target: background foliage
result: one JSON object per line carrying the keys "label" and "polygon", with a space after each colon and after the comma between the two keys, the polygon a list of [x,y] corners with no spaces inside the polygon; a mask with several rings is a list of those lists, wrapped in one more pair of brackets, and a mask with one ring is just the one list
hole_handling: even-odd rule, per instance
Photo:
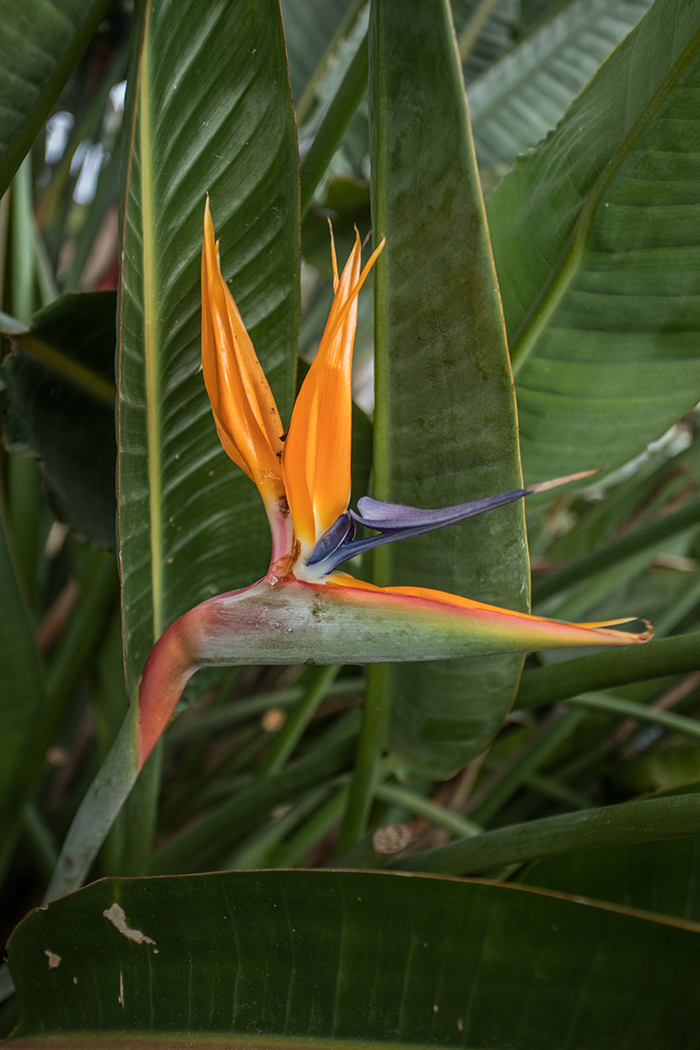
{"label": "background foliage", "polygon": [[[199,257],[204,196],[209,192],[225,272],[287,421],[297,381],[316,350],[332,294],[326,215],[344,258],[356,226],[387,235],[387,248],[360,300],[355,373],[353,492],[431,507],[519,487],[522,468],[527,482],[598,467],[596,479],[381,552],[352,570],[377,582],[437,586],[511,608],[527,608],[549,616],[594,621],[632,613],[654,621],[658,639],[644,648],[580,656],[558,652],[514,657],[385,668],[254,667],[197,674],[103,848],[91,876],[109,878],[22,921],[7,949],[18,996],[7,996],[0,1019],[19,1047],[107,1036],[115,1047],[135,1033],[164,1040],[189,1037],[337,1040],[507,1047],[694,1046],[700,757],[700,544],[698,198],[699,0],[453,0],[422,0],[408,16],[388,0],[282,0],[234,0],[115,3],[6,1],[0,31],[0,313],[4,450],[0,462],[0,863],[3,937],[41,900],[67,827],[118,732],[150,645],[175,617],[208,595],[248,584],[266,570],[267,532],[257,494],[220,449],[199,369]],[[435,873],[288,871],[335,867]],[[393,825],[400,852],[372,833]],[[123,878],[187,873],[186,879]]]}

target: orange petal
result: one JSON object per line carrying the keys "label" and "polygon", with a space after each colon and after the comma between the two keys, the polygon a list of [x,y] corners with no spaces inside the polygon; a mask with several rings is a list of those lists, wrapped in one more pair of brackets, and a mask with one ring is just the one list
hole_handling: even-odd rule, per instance
{"label": "orange petal", "polygon": [[229,456],[256,484],[263,495],[277,498],[284,493],[280,460],[282,449],[282,426],[274,399],[236,305],[221,274],[208,199],[205,208],[201,277],[202,283],[202,358],[204,378],[222,445]]}
{"label": "orange petal", "polygon": [[351,476],[352,358],[357,319],[357,296],[371,268],[384,245],[383,240],[360,273],[361,244],[358,236],[342,274],[338,280],[333,248],[335,297],[318,351],[296,401],[283,454],[286,491],[297,536],[306,554],[347,507],[349,501]]}

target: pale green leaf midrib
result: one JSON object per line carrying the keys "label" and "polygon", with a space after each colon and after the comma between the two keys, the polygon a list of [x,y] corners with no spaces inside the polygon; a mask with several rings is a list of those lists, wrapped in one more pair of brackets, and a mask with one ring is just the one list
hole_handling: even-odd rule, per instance
{"label": "pale green leaf midrib", "polygon": [[151,93],[150,72],[150,21],[151,5],[149,1],[145,14],[143,42],[141,56],[141,79],[139,101],[139,139],[143,244],[143,279],[144,301],[143,326],[147,427],[152,603],[153,641],[157,640],[163,632],[163,585],[162,572],[163,558],[162,509],[161,403],[159,384],[160,329],[155,290],[157,285],[154,222],[154,214]]}
{"label": "pale green leaf midrib", "polygon": [[538,340],[549,323],[580,268],[591,240],[595,220],[605,195],[670,95],[700,49],[700,30],[697,30],[659,86],[596,180],[586,200],[564,249],[554,269],[515,336],[511,346],[511,364],[515,377],[528,359]]}

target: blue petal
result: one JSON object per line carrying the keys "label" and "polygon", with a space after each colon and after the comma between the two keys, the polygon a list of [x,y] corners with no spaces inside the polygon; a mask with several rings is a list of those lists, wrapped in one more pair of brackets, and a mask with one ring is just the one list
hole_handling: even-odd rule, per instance
{"label": "blue petal", "polygon": [[[357,502],[360,513],[345,511],[317,543],[307,563],[314,566],[323,563],[324,573],[330,573],[342,563],[373,548],[405,538],[421,535],[513,502],[530,493],[533,489],[521,489],[485,499],[441,509],[428,510],[375,500],[369,497],[363,497]],[[356,523],[377,531],[378,535],[359,540],[354,539]]]}

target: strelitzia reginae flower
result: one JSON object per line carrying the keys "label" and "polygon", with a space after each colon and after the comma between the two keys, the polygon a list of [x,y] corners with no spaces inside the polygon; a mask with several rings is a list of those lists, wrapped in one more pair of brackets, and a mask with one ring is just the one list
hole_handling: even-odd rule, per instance
{"label": "strelitzia reginae flower", "polygon": [[[143,671],[139,703],[139,757],[142,765],[170,717],[189,677],[201,666],[247,663],[364,663],[442,659],[575,646],[628,645],[647,641],[653,632],[629,633],[608,629],[629,620],[574,624],[506,610],[440,591],[411,587],[377,587],[336,570],[347,560],[378,545],[430,531],[513,502],[527,494],[572,479],[568,478],[440,510],[423,510],[361,497],[357,512],[349,510],[351,466],[351,371],[359,292],[384,243],[380,244],[362,269],[360,235],[340,276],[332,244],[335,295],[319,349],[297,398],[286,436],[270,389],[233,298],[221,274],[212,221],[206,201],[202,263],[202,358],[204,379],[223,449],[257,486],[265,506],[272,534],[272,558],[266,576],[248,588],[208,599],[175,621],[157,642]],[[358,523],[375,533],[367,539],[355,539]]]}

